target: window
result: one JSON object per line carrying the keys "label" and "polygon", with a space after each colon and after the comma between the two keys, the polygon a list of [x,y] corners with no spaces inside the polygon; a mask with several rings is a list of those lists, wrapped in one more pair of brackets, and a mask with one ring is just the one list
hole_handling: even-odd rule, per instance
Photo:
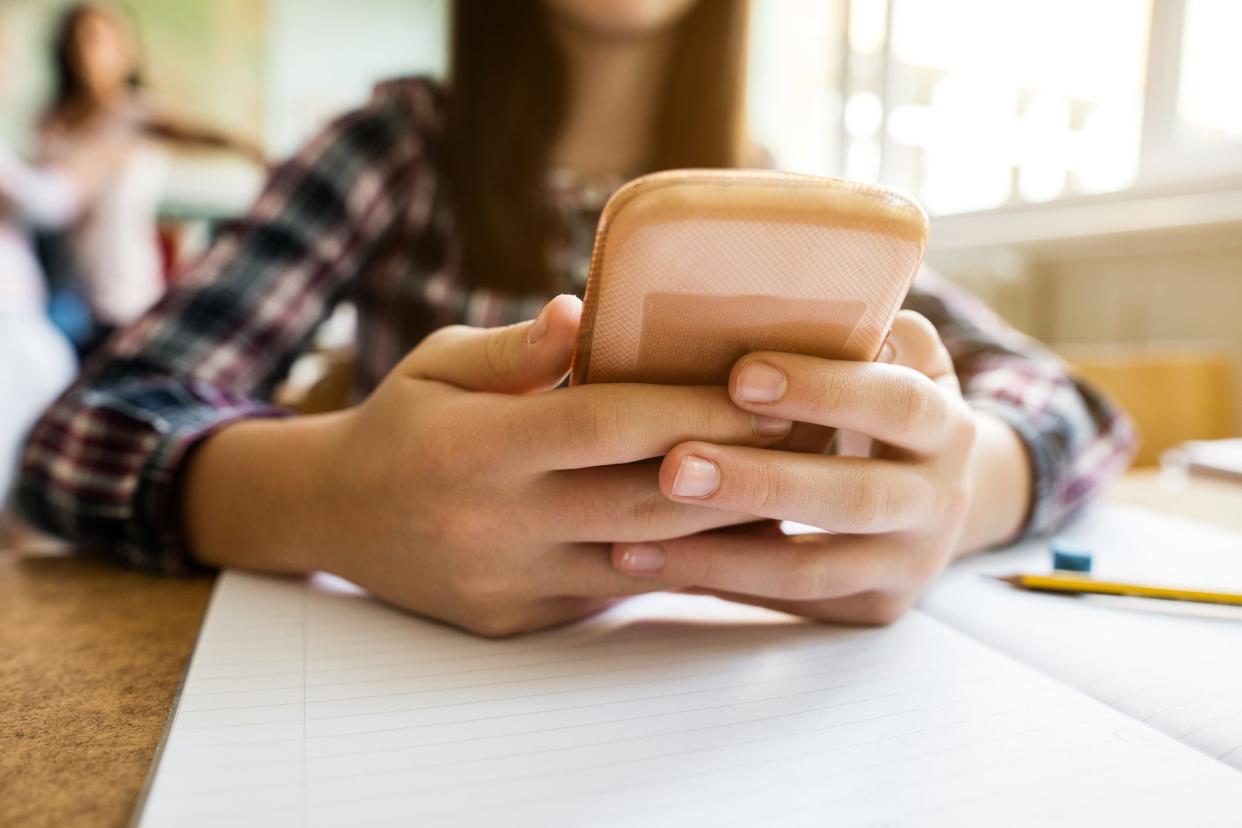
{"label": "window", "polygon": [[1242,27],[1242,4],[1235,0],[1186,0],[1185,7],[1181,68],[1178,89],[1177,115],[1180,138],[1185,142],[1198,145],[1242,143],[1242,91],[1238,88],[1242,74],[1242,52],[1237,43]]}
{"label": "window", "polygon": [[882,182],[912,193],[933,213],[947,214],[1122,190],[1137,184],[1187,178],[1226,166],[1242,169],[1242,95],[1235,88],[1242,71],[1242,53],[1234,41],[1242,26],[1242,3],[1232,0],[922,0],[794,0],[756,4],[754,118],[758,136],[782,167]]}

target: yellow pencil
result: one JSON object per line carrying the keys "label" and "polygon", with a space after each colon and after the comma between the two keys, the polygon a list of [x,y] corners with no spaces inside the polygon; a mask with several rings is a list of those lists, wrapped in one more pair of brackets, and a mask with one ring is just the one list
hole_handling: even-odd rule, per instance
{"label": "yellow pencil", "polygon": [[1007,576],[994,576],[999,580],[1020,588],[1031,590],[1078,594],[1103,594],[1242,606],[1242,594],[1222,592],[1162,587],[1151,585],[1101,581],[1082,575],[1056,572],[1051,574],[1018,574]]}

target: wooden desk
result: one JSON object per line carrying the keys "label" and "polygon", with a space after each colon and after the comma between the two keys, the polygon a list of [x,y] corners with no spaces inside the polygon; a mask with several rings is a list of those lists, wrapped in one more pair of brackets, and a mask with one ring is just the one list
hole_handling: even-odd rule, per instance
{"label": "wooden desk", "polygon": [[[162,579],[133,572],[94,557],[0,552],[0,825],[124,825],[130,816],[156,750],[199,629],[214,579]],[[1115,484],[1108,497],[1242,530],[1242,486],[1206,480],[1168,481],[1151,472],[1135,472]]]}
{"label": "wooden desk", "polygon": [[1198,477],[1191,477],[1179,472],[1165,472],[1151,468],[1131,471],[1113,484],[1105,495],[1109,500],[1138,506],[1216,525],[1242,532],[1242,483]]}
{"label": "wooden desk", "polygon": [[186,579],[164,579],[135,572],[94,557],[0,550],[0,826],[124,825],[128,822],[162,733],[194,644],[214,579],[208,576]]}

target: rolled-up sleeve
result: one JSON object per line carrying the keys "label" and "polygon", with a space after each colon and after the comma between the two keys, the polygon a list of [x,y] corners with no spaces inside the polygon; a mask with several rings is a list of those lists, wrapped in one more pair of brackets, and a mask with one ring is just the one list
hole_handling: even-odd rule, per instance
{"label": "rolled-up sleeve", "polygon": [[77,382],[39,421],[26,444],[18,490],[18,506],[37,524],[80,545],[102,548],[142,567],[178,572],[193,566],[182,532],[178,503],[178,479],[185,459],[206,436],[239,419],[280,416],[284,413],[264,402],[317,327],[366,265],[395,221],[413,177],[424,174],[423,148],[404,98],[381,89],[370,105],[338,120],[275,173],[245,220],[181,278],[149,314],[117,335]]}
{"label": "rolled-up sleeve", "polygon": [[1008,325],[978,299],[926,269],[918,278],[905,306],[922,314],[934,324],[950,352],[967,401],[974,409],[987,412],[1006,422],[1023,441],[1032,471],[1033,497],[1023,533],[1024,537],[1054,532],[1110,480],[1126,468],[1137,446],[1137,435],[1129,418],[1099,391],[1074,377],[1066,364],[1043,346]]}

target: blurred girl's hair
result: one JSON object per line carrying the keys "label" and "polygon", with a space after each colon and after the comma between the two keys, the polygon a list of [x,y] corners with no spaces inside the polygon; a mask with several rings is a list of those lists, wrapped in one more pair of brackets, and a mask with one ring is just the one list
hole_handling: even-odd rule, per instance
{"label": "blurred girl's hair", "polygon": [[[551,149],[568,107],[567,70],[549,28],[542,0],[454,0],[450,92],[442,151],[446,177],[463,246],[465,271],[482,285],[513,292],[537,293],[552,288],[546,256],[555,225],[546,200],[545,180]],[[678,23],[671,59],[657,109],[653,149],[643,171],[682,167],[740,167],[745,155],[744,110],[747,0],[699,0]]]}
{"label": "blurred girl's hair", "polygon": [[[76,2],[66,7],[55,30],[52,43],[53,95],[44,112],[44,121],[63,117],[72,120],[81,120],[93,113],[96,104],[87,85],[80,57],[77,53],[78,29],[90,15],[105,15],[117,25],[126,25],[129,21],[122,17],[123,12],[113,7],[95,2]],[[137,65],[126,81],[133,88],[142,87],[142,75]]]}

